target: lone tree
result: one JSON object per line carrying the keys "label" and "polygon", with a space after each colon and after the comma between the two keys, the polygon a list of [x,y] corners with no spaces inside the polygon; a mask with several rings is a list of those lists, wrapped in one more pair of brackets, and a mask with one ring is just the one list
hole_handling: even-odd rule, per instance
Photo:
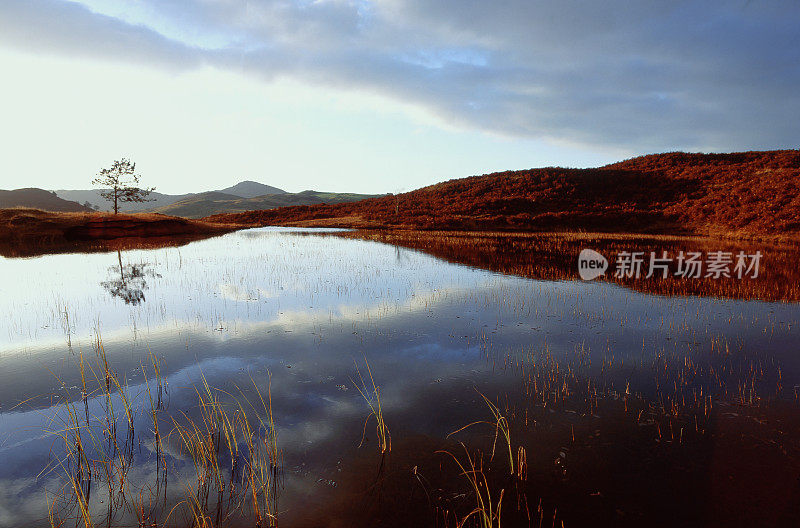
{"label": "lone tree", "polygon": [[125,158],[113,162],[111,168],[102,168],[92,183],[104,187],[100,192],[101,196],[113,203],[114,213],[118,214],[120,202],[140,202],[153,201],[147,198],[156,188],[138,188],[139,176],[135,172],[135,164]]}

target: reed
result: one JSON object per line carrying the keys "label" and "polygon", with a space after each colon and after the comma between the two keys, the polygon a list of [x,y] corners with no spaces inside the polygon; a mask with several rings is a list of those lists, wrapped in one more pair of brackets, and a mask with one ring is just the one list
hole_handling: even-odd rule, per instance
{"label": "reed", "polygon": [[526,453],[524,447],[519,446],[517,461],[515,461],[511,437],[510,425],[508,420],[497,406],[487,397],[482,392],[476,390],[490,411],[494,420],[492,422],[483,420],[473,422],[458,429],[449,434],[448,437],[456,434],[478,424],[488,424],[494,426],[494,438],[491,451],[490,461],[494,459],[498,440],[502,437],[506,446],[510,475],[522,478],[526,471]]}
{"label": "reed", "polygon": [[[47,496],[49,524],[54,527],[72,523],[82,527],[113,526],[125,518],[132,518],[141,527],[163,526],[182,512],[191,526],[215,528],[233,524],[236,518],[259,528],[277,526],[281,455],[272,407],[271,376],[264,391],[251,375],[253,399],[243,389],[236,395],[211,387],[205,377],[194,388],[197,398],[197,408],[184,410],[171,419],[171,429],[164,435],[163,398],[167,381],[161,375],[162,362],[151,353],[149,366],[141,365],[144,381],[141,394],[133,394],[131,388],[112,367],[99,336],[96,341],[96,363],[88,365],[80,353],[81,395],[75,402],[84,402],[80,414],[69,395],[61,408],[64,414],[54,416],[52,422],[62,422],[60,427],[49,428],[48,432],[61,440],[61,454],[41,472],[39,476],[58,471],[65,476],[64,485],[56,492]],[[155,483],[131,481],[131,470],[134,464],[136,423],[139,413],[151,426],[155,468]],[[187,456],[196,478],[187,484],[184,497],[168,497],[167,475],[170,471],[164,443],[170,443]],[[105,515],[99,508],[101,499],[93,499],[93,486],[98,482],[106,486],[101,500],[108,503]],[[98,414],[90,412],[89,399],[97,402]],[[127,432],[118,436],[119,422],[124,422]],[[91,390],[92,377],[98,386]]]}
{"label": "reed", "polygon": [[[194,467],[196,479],[186,502],[192,514],[193,526],[220,526],[244,512],[251,516],[257,528],[277,525],[280,452],[278,448],[277,433],[272,413],[271,381],[268,385],[266,398],[253,379],[253,389],[258,396],[259,408],[248,399],[243,391],[228,404],[220,400],[219,394],[234,396],[229,393],[211,388],[204,376],[201,388],[195,388],[198,399],[199,418],[194,419],[182,411],[182,420],[174,419],[171,435],[176,435],[181,449],[188,454]],[[222,465],[225,460],[229,460],[229,466]]]}
{"label": "reed", "polygon": [[362,439],[359,446],[363,445],[366,438],[366,431],[370,418],[374,416],[376,423],[376,434],[378,442],[378,447],[382,455],[391,451],[391,436],[388,428],[385,423],[380,396],[380,387],[376,385],[369,363],[365,358],[365,368],[368,374],[369,386],[364,378],[357,362],[355,363],[358,379],[358,383],[351,379],[352,382],[363,398],[369,407],[370,413],[365,420],[362,435]]}
{"label": "reed", "polygon": [[501,524],[501,517],[504,489],[502,489],[493,497],[490,484],[484,472],[482,459],[479,454],[473,458],[464,444],[460,443],[464,451],[464,462],[450,451],[445,450],[436,452],[448,455],[456,464],[461,474],[467,481],[475,500],[475,507],[457,522],[457,528],[461,528],[474,518],[479,528],[499,528]]}

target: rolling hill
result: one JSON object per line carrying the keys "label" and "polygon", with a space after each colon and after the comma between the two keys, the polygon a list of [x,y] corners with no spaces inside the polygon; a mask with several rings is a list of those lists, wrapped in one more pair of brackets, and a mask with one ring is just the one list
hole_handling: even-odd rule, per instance
{"label": "rolling hill", "polygon": [[220,192],[212,192],[193,195],[163,207],[153,209],[153,212],[189,218],[197,218],[222,213],[232,213],[256,210],[261,210],[296,205],[309,205],[325,203],[332,204],[357,201],[375,196],[370,195],[347,193],[330,193],[308,190],[298,193],[291,193],[283,192],[276,194],[269,194],[248,198],[243,198]]}
{"label": "rolling hill", "polygon": [[723,154],[692,154],[679,152],[644,156],[590,169],[546,168],[501,172],[452,180],[394,196],[390,195],[349,203],[303,206],[211,216],[209,221],[247,225],[317,225],[348,227],[398,227],[424,229],[524,230],[531,231],[587,231],[758,236],[800,236],[800,150],[782,150]]}
{"label": "rolling hill", "polygon": [[[153,192],[149,196],[150,201],[139,203],[124,203],[121,208],[121,212],[153,212],[177,202],[197,198],[205,201],[211,193],[217,193],[221,199],[223,194],[232,199],[248,198],[268,194],[285,194],[286,192],[281,189],[253,181],[243,181],[221,190],[199,193],[190,193],[175,195]],[[111,209],[109,202],[102,197],[99,189],[72,190],[62,189],[54,191],[60,198],[77,202],[81,204],[88,202],[94,206],[98,206],[99,210],[106,211]]]}
{"label": "rolling hill", "polygon": [[[278,188],[252,181],[244,181],[222,190],[172,195],[155,192],[150,194],[151,201],[140,203],[125,203],[120,206],[120,212],[153,212],[189,218],[197,218],[215,214],[267,209],[295,205],[308,205],[324,203],[338,203],[361,200],[375,196],[371,195],[348,193],[328,193],[309,190],[297,193],[290,193]],[[55,190],[60,198],[98,206],[102,212],[110,209],[109,202],[100,196],[100,190]]]}
{"label": "rolling hill", "polygon": [[57,212],[85,212],[92,210],[78,203],[60,198],[51,192],[37,188],[23,188],[14,190],[0,190],[0,209],[21,207],[38,209]]}
{"label": "rolling hill", "polygon": [[[100,195],[100,189],[69,190],[61,189],[54,191],[59,197],[66,200],[71,200],[83,204],[87,202],[93,206],[97,206],[101,211],[107,211],[111,209],[110,203]],[[172,195],[155,192],[152,192],[149,197],[152,201],[140,203],[125,203],[121,209],[122,212],[140,212],[149,210],[155,207],[166,206],[189,195]]]}

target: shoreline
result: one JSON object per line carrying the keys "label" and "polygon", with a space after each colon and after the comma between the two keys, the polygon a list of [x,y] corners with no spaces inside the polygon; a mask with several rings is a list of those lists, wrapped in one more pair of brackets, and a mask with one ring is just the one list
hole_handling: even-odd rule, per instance
{"label": "shoreline", "polygon": [[181,245],[190,241],[219,235],[238,230],[236,226],[168,216],[155,213],[117,214],[101,212],[53,212],[24,208],[0,209],[0,255],[11,258],[36,256],[43,254],[82,251],[101,251],[127,248],[124,246],[143,247]]}
{"label": "shoreline", "polygon": [[[724,232],[719,231],[674,233],[616,230],[545,229],[541,230],[483,227],[445,227],[428,229],[417,226],[388,224],[365,220],[360,216],[276,220],[268,222],[254,220],[249,213],[210,217],[197,220],[152,213],[58,212],[53,212],[24,208],[0,209],[0,255],[11,258],[36,256],[43,254],[82,251],[91,252],[182,245],[189,242],[241,230],[262,227],[341,228],[354,230],[352,236],[360,238],[401,238],[423,234],[428,237],[469,238],[480,237],[507,238],[550,238],[574,241],[602,241],[705,242],[709,241],[776,244],[800,247],[800,233],[766,234],[734,231]],[[273,209],[271,215],[277,216],[281,213]]]}

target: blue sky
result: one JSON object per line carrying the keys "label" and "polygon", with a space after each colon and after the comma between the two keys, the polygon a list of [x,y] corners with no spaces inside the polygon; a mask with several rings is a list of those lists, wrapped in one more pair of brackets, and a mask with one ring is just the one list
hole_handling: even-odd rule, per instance
{"label": "blue sky", "polygon": [[394,192],[471,174],[544,166],[594,166],[644,153],[670,151],[727,151],[797,147],[800,130],[800,32],[800,3],[770,1],[612,1],[335,0],[4,0],[0,5],[0,67],[5,74],[0,96],[1,187],[86,188],[97,169],[124,155],[137,161],[144,183],[172,193],[220,188],[248,178],[294,191],[307,189],[362,192]]}

